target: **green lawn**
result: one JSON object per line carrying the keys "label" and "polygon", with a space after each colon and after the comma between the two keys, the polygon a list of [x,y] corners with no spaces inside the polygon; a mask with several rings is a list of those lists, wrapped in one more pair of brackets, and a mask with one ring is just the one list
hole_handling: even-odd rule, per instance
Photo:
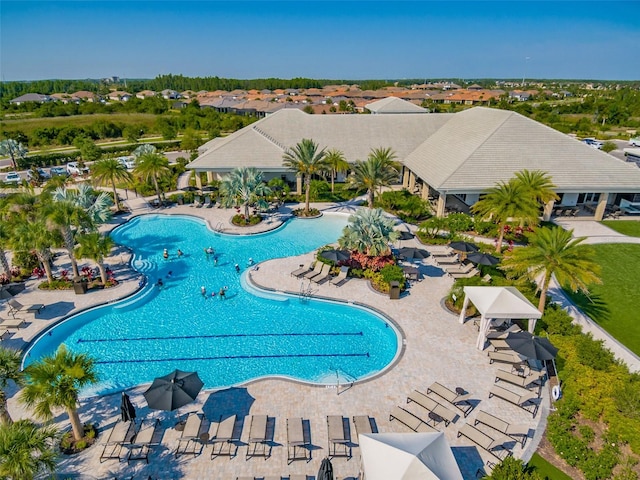
{"label": "green lawn", "polygon": [[606,226],[622,234],[635,237],[640,237],[640,221],[635,221],[631,220],[627,221],[619,220],[611,220],[607,221],[602,221],[601,223]]}
{"label": "green lawn", "polygon": [[640,324],[638,320],[638,311],[640,311],[640,244],[598,244],[592,246],[596,251],[596,260],[601,266],[602,270],[601,274],[602,284],[593,286],[589,297],[579,294],[568,292],[573,301],[594,320],[619,341],[635,353],[640,355]]}
{"label": "green lawn", "polygon": [[535,472],[539,474],[544,480],[571,480],[571,478],[564,473],[548,462],[543,458],[537,454],[534,454],[527,466],[533,467]]}

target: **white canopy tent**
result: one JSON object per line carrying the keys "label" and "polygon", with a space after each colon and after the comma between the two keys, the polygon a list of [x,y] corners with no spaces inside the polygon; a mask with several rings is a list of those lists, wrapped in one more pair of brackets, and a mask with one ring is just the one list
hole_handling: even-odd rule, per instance
{"label": "white canopy tent", "polygon": [[362,464],[365,480],[462,480],[463,478],[449,445],[443,433],[391,433],[363,434],[359,435]]}
{"label": "white canopy tent", "polygon": [[481,315],[481,319],[477,344],[477,349],[483,350],[486,342],[486,335],[489,330],[492,319],[528,319],[528,332],[533,333],[537,319],[541,318],[541,314],[538,310],[517,288],[513,287],[471,286],[465,286],[463,290],[465,295],[462,309],[459,319],[460,323],[464,323],[466,316],[466,309],[471,301]]}

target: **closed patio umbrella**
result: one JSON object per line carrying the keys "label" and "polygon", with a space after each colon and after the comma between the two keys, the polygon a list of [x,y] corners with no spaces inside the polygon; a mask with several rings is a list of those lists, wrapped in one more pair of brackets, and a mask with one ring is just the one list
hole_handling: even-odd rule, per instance
{"label": "closed patio umbrella", "polygon": [[555,359],[558,349],[546,338],[533,335],[531,333],[523,331],[524,332],[510,332],[504,339],[507,344],[514,351],[530,359],[538,360],[542,361]]}
{"label": "closed patio umbrella", "polygon": [[322,461],[318,473],[316,477],[317,480],[334,480],[333,467],[329,458],[325,457]]}
{"label": "closed patio umbrella", "polygon": [[143,392],[149,408],[159,410],[172,411],[189,403],[195,399],[203,386],[203,383],[196,372],[187,372],[177,370],[165,376],[154,379],[152,384],[147,391]]}
{"label": "closed patio umbrella", "polygon": [[429,253],[426,250],[413,247],[404,247],[398,250],[399,255],[405,258],[418,259],[424,259],[429,257]]}
{"label": "closed patio umbrella", "polygon": [[479,249],[478,247],[471,243],[463,241],[457,241],[455,242],[451,242],[449,245],[453,250],[464,253],[473,253],[478,251]]}
{"label": "closed patio umbrella", "polygon": [[136,418],[136,413],[135,409],[130,400],[129,396],[124,392],[122,392],[121,405],[120,407],[121,411],[121,418],[123,422],[132,421]]}
{"label": "closed patio umbrella", "polygon": [[492,266],[497,264],[501,261],[497,257],[487,254],[479,252],[475,252],[477,253],[472,253],[467,256],[467,259],[473,263],[479,265]]}

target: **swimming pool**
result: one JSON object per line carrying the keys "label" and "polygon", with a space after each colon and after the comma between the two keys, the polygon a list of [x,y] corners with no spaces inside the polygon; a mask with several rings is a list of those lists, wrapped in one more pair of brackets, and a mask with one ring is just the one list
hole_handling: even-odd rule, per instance
{"label": "swimming pool", "polygon": [[[149,282],[140,292],[120,302],[93,308],[67,319],[41,336],[28,351],[27,363],[53,352],[62,343],[74,351],[90,353],[96,360],[101,382],[90,393],[104,394],[147,382],[174,369],[197,371],[208,388],[236,385],[263,376],[282,376],[314,383],[336,383],[361,379],[377,373],[392,362],[399,348],[399,334],[383,318],[368,310],[340,303],[271,294],[264,295],[242,286],[249,258],[257,262],[279,257],[298,255],[335,241],[346,224],[347,216],[332,214],[313,220],[292,220],[273,232],[248,236],[223,235],[211,231],[202,220],[184,216],[150,215],[135,218],[112,232],[113,240],[134,250],[133,266],[148,277]],[[227,288],[224,301],[217,293],[222,288]],[[164,283],[161,289],[154,285],[160,277]],[[212,247],[216,254],[205,254],[207,247]],[[165,247],[169,253],[169,259],[162,258]],[[177,248],[185,254],[177,257]],[[200,294],[203,286],[207,295]]]}

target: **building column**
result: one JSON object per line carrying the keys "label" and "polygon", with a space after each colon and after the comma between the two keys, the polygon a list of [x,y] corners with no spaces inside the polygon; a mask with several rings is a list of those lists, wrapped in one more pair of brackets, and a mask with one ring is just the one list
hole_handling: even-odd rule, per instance
{"label": "building column", "polygon": [[465,293],[465,297],[464,297],[462,309],[460,313],[459,319],[459,323],[463,324],[465,322],[466,316],[466,311],[468,307],[469,302],[469,298]]}
{"label": "building column", "polygon": [[202,189],[202,183],[201,178],[200,171],[196,170],[195,173],[195,175],[196,185],[198,189]]}
{"label": "building column", "polygon": [[424,182],[422,182],[421,197],[424,200],[428,200],[429,186]]}
{"label": "building column", "polygon": [[555,203],[555,200],[551,200],[545,204],[543,212],[543,221],[550,221]]}
{"label": "building column", "polygon": [[445,216],[446,197],[446,193],[439,192],[437,203],[436,215],[439,219]]}
{"label": "building column", "polygon": [[302,193],[302,176],[298,175],[296,178],[296,195],[301,195]]}
{"label": "building column", "polygon": [[403,177],[402,184],[403,188],[408,189],[409,183],[409,176],[410,172],[408,168],[407,167],[403,167]]}
{"label": "building column", "polygon": [[596,221],[600,221],[603,219],[608,199],[609,194],[604,192],[600,194],[598,204],[595,211],[594,218]]}
{"label": "building column", "polygon": [[414,191],[416,182],[416,177],[414,173],[410,171],[409,174],[409,181],[408,190],[411,194]]}
{"label": "building column", "polygon": [[212,183],[214,180],[214,172],[212,171],[207,171],[207,181],[208,183]]}

